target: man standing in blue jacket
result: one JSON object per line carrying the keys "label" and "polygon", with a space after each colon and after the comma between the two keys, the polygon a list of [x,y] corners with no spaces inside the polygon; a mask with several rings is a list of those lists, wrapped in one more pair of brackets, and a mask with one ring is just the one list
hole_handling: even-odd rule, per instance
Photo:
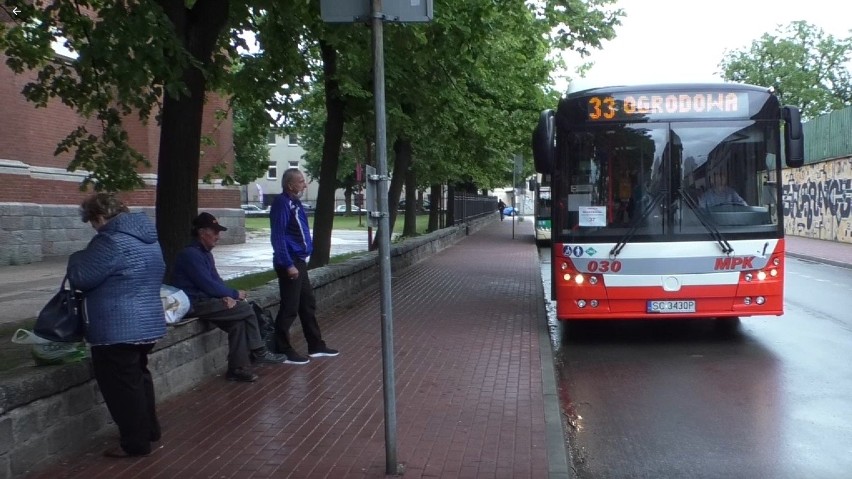
{"label": "man standing in blue jacket", "polygon": [[278,279],[281,304],[276,320],[276,335],[278,351],[287,356],[286,364],[305,364],[309,362],[308,358],[298,353],[291,344],[289,330],[298,314],[308,348],[308,355],[313,358],[337,356],[339,352],[328,347],[323,340],[315,315],[316,301],[308,274],[307,261],[312,252],[313,245],[306,213],[300,200],[307,186],[304,174],[297,168],[290,168],[284,172],[282,179],[282,194],[277,197],[271,206],[270,216],[271,228],[271,241],[273,249],[273,263]]}
{"label": "man standing in blue jacket", "polygon": [[214,258],[211,251],[219,240],[220,232],[227,231],[211,213],[203,212],[192,221],[192,235],[194,240],[179,253],[176,259],[172,280],[172,285],[183,290],[190,299],[191,310],[188,314],[210,322],[227,333],[229,346],[227,379],[232,381],[253,382],[258,378],[250,369],[250,363],[284,363],[285,356],[268,351],[262,338],[256,316],[251,306],[245,301],[246,291],[233,289],[226,285],[216,270]]}

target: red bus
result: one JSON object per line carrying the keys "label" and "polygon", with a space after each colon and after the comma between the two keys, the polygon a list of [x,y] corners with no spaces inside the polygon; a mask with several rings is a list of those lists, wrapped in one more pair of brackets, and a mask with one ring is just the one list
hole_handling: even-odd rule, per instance
{"label": "red bus", "polygon": [[778,186],[783,163],[790,167],[802,166],[804,147],[799,109],[782,105],[769,88],[727,83],[618,86],[579,91],[561,99],[556,110],[543,111],[532,138],[536,171],[551,175],[552,213],[552,288],[559,320],[643,319],[667,317],[690,318],[737,318],[742,316],[783,314],[784,244],[782,193]]}

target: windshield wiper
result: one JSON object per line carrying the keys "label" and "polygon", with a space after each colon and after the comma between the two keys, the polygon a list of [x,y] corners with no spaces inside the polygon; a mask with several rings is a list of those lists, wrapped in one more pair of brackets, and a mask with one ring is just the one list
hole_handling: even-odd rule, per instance
{"label": "windshield wiper", "polygon": [[710,218],[708,218],[707,214],[698,204],[694,197],[693,197],[682,188],[679,188],[679,195],[694,213],[699,221],[710,233],[714,240],[718,243],[721,248],[723,253],[729,255],[734,252],[734,249],[721,233]]}
{"label": "windshield wiper", "polygon": [[660,190],[654,195],[649,203],[645,207],[640,215],[632,221],[630,229],[623,235],[609,253],[611,258],[615,258],[634,235],[642,223],[651,213],[656,205],[662,198],[665,194],[667,190]]}

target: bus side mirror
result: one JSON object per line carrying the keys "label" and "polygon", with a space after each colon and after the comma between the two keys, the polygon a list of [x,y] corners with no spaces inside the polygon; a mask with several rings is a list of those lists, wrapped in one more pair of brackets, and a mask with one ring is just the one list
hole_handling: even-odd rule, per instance
{"label": "bus side mirror", "polygon": [[782,116],[784,121],[785,139],[784,137],[785,145],[786,164],[788,167],[795,168],[801,167],[804,163],[804,137],[799,108],[792,106],[784,106],[782,109]]}
{"label": "bus side mirror", "polygon": [[541,114],[537,125],[532,136],[532,146],[535,169],[538,173],[547,174],[552,174],[554,162],[555,152],[554,110],[545,110]]}

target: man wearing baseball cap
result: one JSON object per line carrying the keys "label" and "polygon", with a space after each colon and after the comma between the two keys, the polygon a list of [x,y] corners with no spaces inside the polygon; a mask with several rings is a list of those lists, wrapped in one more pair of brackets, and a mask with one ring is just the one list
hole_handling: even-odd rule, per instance
{"label": "man wearing baseball cap", "polygon": [[191,309],[188,315],[193,315],[210,322],[227,333],[229,340],[228,369],[226,378],[233,381],[254,382],[258,377],[251,369],[251,363],[284,363],[286,356],[269,352],[261,336],[256,316],[251,306],[245,301],[246,291],[233,289],[226,285],[216,270],[214,258],[211,252],[218,241],[220,232],[227,230],[214,216],[206,212],[202,212],[192,221],[192,231],[193,241],[178,254],[172,277],[172,285],[183,290],[190,299]]}

